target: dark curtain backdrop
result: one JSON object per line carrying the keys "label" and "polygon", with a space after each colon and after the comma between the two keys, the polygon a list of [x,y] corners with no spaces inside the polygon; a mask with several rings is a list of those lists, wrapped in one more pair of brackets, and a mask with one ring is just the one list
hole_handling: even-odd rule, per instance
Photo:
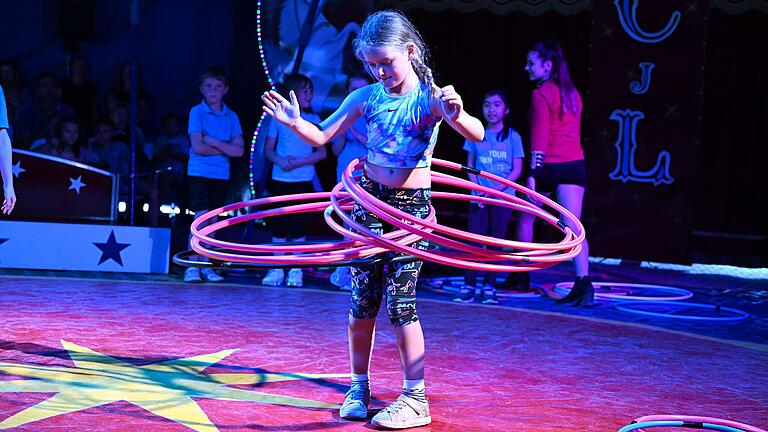
{"label": "dark curtain backdrop", "polygon": [[768,82],[764,77],[768,64],[768,59],[764,54],[768,46],[768,2],[763,2],[764,10],[736,10],[731,13],[714,7],[709,14],[705,71],[703,123],[701,142],[698,153],[695,212],[695,229],[692,239],[695,259],[699,262],[713,262],[739,265],[768,266],[768,226],[764,211],[768,182],[765,175],[768,158]]}
{"label": "dark curtain backdrop", "polygon": [[588,229],[591,253],[598,256],[619,256],[626,259],[689,263],[689,238],[693,228],[694,190],[697,171],[696,160],[702,122],[701,111],[707,10],[705,1],[687,2],[680,0],[650,7],[641,2],[633,17],[629,1],[594,3],[593,8],[590,116],[586,120],[584,133],[588,178],[588,205],[582,219]]}

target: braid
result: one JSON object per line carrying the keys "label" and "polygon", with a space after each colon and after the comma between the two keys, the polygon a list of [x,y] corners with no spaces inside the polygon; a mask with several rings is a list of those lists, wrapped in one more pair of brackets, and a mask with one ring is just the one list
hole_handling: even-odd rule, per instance
{"label": "braid", "polygon": [[425,64],[422,60],[420,55],[416,55],[411,61],[413,67],[421,82],[427,85],[431,88],[435,85],[434,80],[433,74],[431,68]]}

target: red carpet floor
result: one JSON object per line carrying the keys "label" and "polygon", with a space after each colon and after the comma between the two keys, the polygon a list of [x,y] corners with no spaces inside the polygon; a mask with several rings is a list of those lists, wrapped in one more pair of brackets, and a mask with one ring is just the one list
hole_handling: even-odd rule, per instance
{"label": "red carpet floor", "polygon": [[[16,277],[0,277],[0,429],[31,431],[293,431],[367,430],[367,423],[342,421],[333,405],[340,403],[346,388],[348,368],[346,333],[347,294],[307,289],[277,289],[232,285],[197,285]],[[423,300],[418,303],[427,342],[427,384],[434,423],[418,430],[451,431],[616,431],[637,416],[656,414],[683,414],[722,417],[768,428],[768,351],[762,346],[728,342],[659,329],[548,312]],[[373,408],[379,409],[397,396],[401,380],[394,336],[385,319],[380,320],[372,369]]]}

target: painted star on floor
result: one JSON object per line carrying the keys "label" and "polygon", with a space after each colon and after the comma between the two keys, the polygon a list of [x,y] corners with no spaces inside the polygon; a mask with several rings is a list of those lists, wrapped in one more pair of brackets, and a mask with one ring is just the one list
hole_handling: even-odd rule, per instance
{"label": "painted star on floor", "polygon": [[213,432],[218,430],[198,404],[191,398],[206,398],[230,401],[244,401],[304,408],[316,408],[339,409],[337,405],[317,401],[229,387],[228,385],[242,385],[293,380],[304,380],[344,377],[348,374],[282,374],[278,373],[262,374],[203,374],[206,368],[222,360],[237,350],[225,350],[215,353],[139,366],[128,363],[63,340],[62,345],[68,350],[75,367],[29,365],[0,362],[0,372],[34,379],[0,381],[0,392],[57,393],[44,401],[29,407],[0,422],[0,429],[8,429],[52,417],[120,401],[127,401],[163,418],[171,420],[201,432]]}

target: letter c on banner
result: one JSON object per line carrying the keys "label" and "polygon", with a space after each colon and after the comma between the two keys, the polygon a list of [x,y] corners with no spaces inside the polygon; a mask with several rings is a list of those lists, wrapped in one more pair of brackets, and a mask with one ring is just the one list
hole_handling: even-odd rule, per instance
{"label": "letter c on banner", "polygon": [[622,28],[633,39],[643,43],[658,43],[669,37],[675,31],[681,20],[681,14],[678,10],[673,12],[666,26],[661,30],[657,32],[647,32],[641,29],[637,21],[637,8],[640,0],[632,0],[632,4],[630,8],[630,0],[614,0],[614,4],[617,10]]}

